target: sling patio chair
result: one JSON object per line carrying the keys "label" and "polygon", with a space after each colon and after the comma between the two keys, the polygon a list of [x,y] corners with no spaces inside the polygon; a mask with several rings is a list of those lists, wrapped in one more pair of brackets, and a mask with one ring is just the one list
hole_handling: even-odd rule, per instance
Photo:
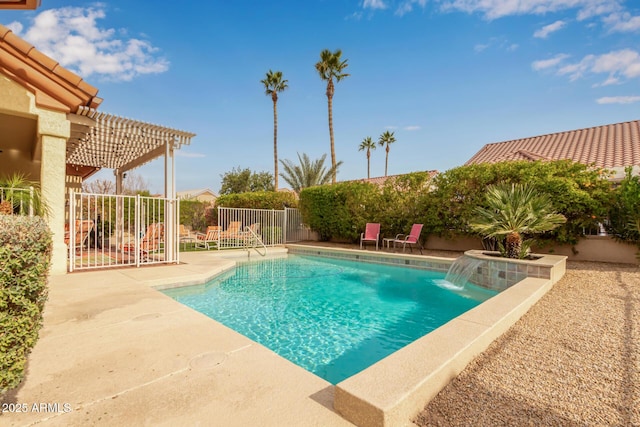
{"label": "sling patio chair", "polygon": [[72,243],[71,241],[73,240],[73,246],[76,250],[86,246],[88,246],[88,240],[91,233],[93,229],[94,224],[93,220],[75,220],[75,226],[74,237],[72,240],[70,234],[69,225],[65,223],[65,229],[64,242],[68,245]]}
{"label": "sling patio chair", "polygon": [[422,246],[419,241],[420,234],[424,224],[413,224],[410,233],[407,235],[402,234],[398,234],[392,242],[395,249],[396,243],[402,244],[403,252],[408,244],[412,253],[412,247],[417,245],[422,255]]}
{"label": "sling patio chair", "polygon": [[195,247],[209,250],[212,247],[217,247],[220,238],[221,228],[220,226],[209,226],[206,233],[196,233],[196,240]]}
{"label": "sling patio chair", "polygon": [[[164,238],[164,224],[160,223],[153,223],[148,226],[146,231],[140,240],[139,243],[140,258],[145,262],[148,258],[150,253],[159,251]],[[130,240],[122,244],[121,251],[125,254],[130,255],[135,252],[135,240]]]}
{"label": "sling patio chair", "polygon": [[376,246],[376,250],[378,250],[379,239],[380,233],[380,223],[367,223],[365,228],[365,232],[361,233],[360,242],[360,249],[363,250],[363,242],[375,242]]}

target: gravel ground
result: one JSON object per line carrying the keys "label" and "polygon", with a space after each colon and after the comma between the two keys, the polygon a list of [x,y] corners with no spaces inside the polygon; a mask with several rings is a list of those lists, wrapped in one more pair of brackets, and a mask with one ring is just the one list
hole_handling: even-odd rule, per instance
{"label": "gravel ground", "polygon": [[430,402],[413,422],[420,426],[640,426],[640,269],[635,266],[579,262],[568,262],[566,275],[508,331],[496,341]]}

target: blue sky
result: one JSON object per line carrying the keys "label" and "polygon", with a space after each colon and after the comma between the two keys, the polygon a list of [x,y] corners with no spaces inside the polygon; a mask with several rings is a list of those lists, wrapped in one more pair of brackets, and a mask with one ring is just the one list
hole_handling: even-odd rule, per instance
{"label": "blue sky", "polygon": [[[196,133],[191,145],[182,148],[176,160],[178,190],[207,187],[218,192],[222,174],[236,167],[273,172],[273,106],[260,81],[269,69],[282,71],[290,87],[278,97],[279,158],[297,160],[297,151],[316,159],[329,151],[326,88],[314,68],[322,49],[342,49],[351,76],[337,84],[334,99],[334,127],[337,158],[344,163],[338,175],[339,181],[366,177],[366,156],[357,147],[367,135],[376,140],[386,130],[394,131],[397,141],[389,153],[389,175],[432,169],[443,171],[463,164],[486,143],[632,120],[640,119],[640,1],[615,0],[356,0],[151,2],[110,1],[106,3],[46,0],[37,11],[0,11],[0,22],[99,89],[101,111]],[[148,181],[153,192],[163,191],[163,165],[160,159],[135,171]],[[371,176],[384,175],[385,149],[379,148],[372,153]],[[110,170],[97,176],[112,179]]]}

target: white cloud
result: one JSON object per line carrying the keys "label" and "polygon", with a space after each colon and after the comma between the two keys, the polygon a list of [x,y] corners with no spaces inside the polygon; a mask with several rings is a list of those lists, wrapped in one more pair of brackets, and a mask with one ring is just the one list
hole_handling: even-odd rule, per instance
{"label": "white cloud", "polygon": [[532,64],[532,68],[535,70],[542,70],[554,67],[561,63],[565,59],[570,56],[566,54],[558,54],[550,59],[534,61]]}
{"label": "white cloud", "polygon": [[405,126],[403,129],[407,131],[416,131],[421,129],[421,126],[415,125],[408,125],[410,126]]}
{"label": "white cloud", "polygon": [[474,51],[479,52],[481,52],[485,50],[489,47],[490,47],[490,44],[478,44],[474,46]]}
{"label": "white cloud", "polygon": [[614,32],[633,32],[640,31],[640,16],[631,16],[631,14],[627,12],[622,13],[614,13],[604,18],[603,17],[603,22],[609,26],[610,30]]}
{"label": "white cloud", "polygon": [[363,3],[363,8],[368,9],[366,8],[373,9],[385,9],[388,7],[387,6],[383,0],[364,0]]}
{"label": "white cloud", "polygon": [[20,22],[16,21],[10,23],[5,25],[8,28],[13,32],[16,34],[20,34],[22,32],[23,26]]}
{"label": "white cloud", "polygon": [[568,64],[560,66],[560,63],[568,57],[565,55],[558,55],[550,60],[535,61],[532,65],[533,69],[540,70],[557,67],[557,75],[568,75],[572,81],[582,77],[588,74],[607,74],[607,79],[597,86],[603,86],[620,83],[621,81],[640,77],[640,53],[631,49],[624,49],[600,55],[588,55],[578,62]]}
{"label": "white cloud", "polygon": [[98,4],[97,8],[68,7],[46,10],[37,15],[22,37],[38,49],[64,66],[77,73],[85,79],[92,75],[98,75],[110,79],[128,81],[141,74],[160,73],[168,70],[169,62],[165,59],[157,56],[158,49],[154,47],[147,41],[134,38],[126,39],[116,38],[116,29],[101,29],[96,21],[105,17],[105,12]]}
{"label": "white cloud", "polygon": [[638,102],[640,102],[640,96],[616,96],[612,97],[602,97],[595,101],[599,104],[628,104]]}
{"label": "white cloud", "polygon": [[389,126],[385,126],[384,129],[391,130],[395,130],[399,127],[391,125]]}
{"label": "white cloud", "polygon": [[442,10],[457,10],[469,13],[474,13],[476,12],[484,14],[487,19],[495,19],[507,16],[515,15],[536,14],[540,15],[543,14],[571,9],[578,9],[578,19],[582,20],[587,18],[621,10],[620,0],[441,0]]}
{"label": "white cloud", "polygon": [[422,8],[426,8],[427,0],[403,0],[395,11],[395,15],[401,16],[412,11],[414,5],[418,5]]}
{"label": "white cloud", "polygon": [[534,32],[534,37],[539,38],[547,38],[550,34],[559,30],[566,26],[566,22],[562,20],[559,20],[551,24],[545,26],[538,30]]}

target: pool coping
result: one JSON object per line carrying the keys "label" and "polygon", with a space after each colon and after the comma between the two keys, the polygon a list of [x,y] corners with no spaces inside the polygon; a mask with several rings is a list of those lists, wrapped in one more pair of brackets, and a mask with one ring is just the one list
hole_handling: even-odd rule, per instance
{"label": "pool coping", "polygon": [[[533,261],[511,260],[516,265],[533,265],[548,269],[548,274],[535,270],[540,277],[527,277],[510,286],[497,295],[353,376],[337,384],[334,395],[334,409],[349,421],[359,426],[395,426],[408,425],[430,400],[496,339],[505,332],[545,294],[564,275],[567,257],[552,255]],[[304,245],[287,245],[290,253],[321,255],[327,252],[331,257],[358,259],[376,257],[375,253],[357,250],[320,247]],[[401,265],[405,259],[411,260],[410,264],[417,264],[421,258],[425,263],[452,264],[454,259],[394,254],[382,253],[379,256]],[[464,255],[485,259],[489,262],[505,263],[504,271],[510,271],[510,261],[489,256],[480,251],[467,251]]]}

